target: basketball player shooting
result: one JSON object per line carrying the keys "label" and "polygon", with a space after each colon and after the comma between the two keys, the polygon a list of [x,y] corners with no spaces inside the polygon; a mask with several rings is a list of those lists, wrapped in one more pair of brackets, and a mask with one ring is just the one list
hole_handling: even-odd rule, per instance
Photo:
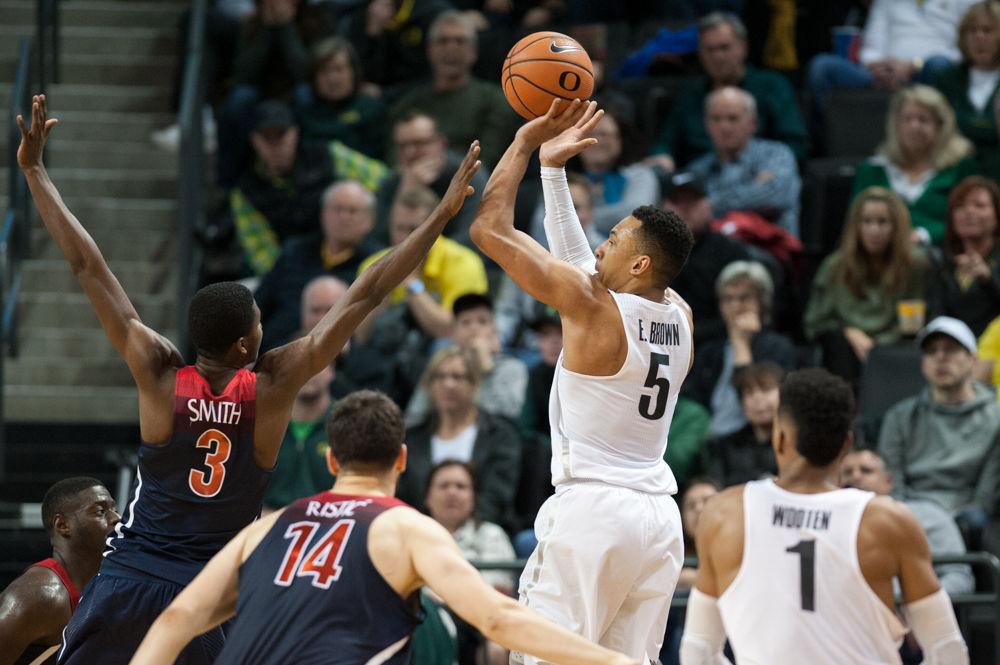
{"label": "basketball player shooting", "polygon": [[846,382],[818,368],[789,374],[780,388],[780,404],[771,439],[779,471],[777,479],[760,480],[730,488],[712,498],[699,517],[696,538],[700,561],[695,588],[690,595],[680,653],[681,665],[730,665],[722,651],[727,635],[738,663],[808,663],[812,665],[874,664],[899,665],[899,645],[907,630],[897,616],[892,580],[898,577],[904,601],[903,613],[923,651],[925,665],[969,665],[969,656],[949,599],[935,575],[925,534],[910,509],[888,497],[855,489],[839,489],[836,483],[840,461],[852,445],[853,392]]}
{"label": "basketball player shooting", "polygon": [[[31,128],[18,116],[21,139],[17,157],[45,227],[60,248],[91,303],[111,343],[127,363],[138,389],[140,431],[142,436],[136,481],[122,519],[109,537],[99,575],[91,582],[65,632],[60,664],[127,663],[151,623],[212,556],[259,514],[266,485],[300,387],[334,360],[358,324],[426,257],[427,251],[473,189],[468,184],[478,168],[478,142],[473,143],[438,207],[415,232],[363,274],[307,335],[257,358],[261,337],[260,313],[248,288],[228,281],[203,287],[189,304],[189,327],[198,358],[187,367],[172,342],[145,325],[88,232],[67,208],[41,162],[46,139],[57,121],[48,118],[44,94],[33,97]],[[224,637],[218,628],[200,637],[176,661],[183,665],[210,665],[221,647]]]}
{"label": "basketball player shooting", "polygon": [[[552,478],[557,492],[542,506],[534,526],[539,542],[522,575],[519,589],[521,602],[571,631],[642,661],[657,660],[672,595],[682,563],[683,549],[679,511],[672,497],[677,484],[663,458],[668,430],[680,388],[692,359],[692,323],[689,307],[668,288],[686,261],[694,240],[685,223],[675,215],[650,206],[639,207],[614,227],[608,240],[592,253],[574,212],[562,168],[566,160],[597,142],[589,135],[603,116],[594,103],[554,101],[546,114],[522,126],[491,176],[471,231],[474,242],[528,294],[560,311],[565,347],[557,365],[550,400],[552,431]],[[547,223],[559,238],[550,237],[555,257],[513,225],[514,198],[532,152],[540,147],[544,179],[559,180],[559,186],[545,188]],[[512,662],[540,663],[532,657],[512,654]]]}

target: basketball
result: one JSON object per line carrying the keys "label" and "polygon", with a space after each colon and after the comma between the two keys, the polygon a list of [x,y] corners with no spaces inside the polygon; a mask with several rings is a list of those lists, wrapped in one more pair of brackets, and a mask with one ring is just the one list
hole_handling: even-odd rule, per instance
{"label": "basketball", "polygon": [[593,92],[594,86],[593,66],[589,55],[577,41],[561,33],[546,31],[531,34],[518,41],[508,53],[502,68],[502,87],[507,100],[518,114],[529,120],[545,114],[548,110],[554,98],[568,100],[589,98]]}

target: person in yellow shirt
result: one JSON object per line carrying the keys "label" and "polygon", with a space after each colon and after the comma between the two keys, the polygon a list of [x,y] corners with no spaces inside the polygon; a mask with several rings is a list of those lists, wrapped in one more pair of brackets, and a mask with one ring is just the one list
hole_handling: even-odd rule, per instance
{"label": "person in yellow shirt", "polygon": [[[356,337],[362,343],[369,341],[377,320],[389,307],[405,303],[414,321],[425,334],[435,338],[449,336],[452,323],[452,305],[455,299],[466,293],[487,293],[488,287],[485,265],[479,255],[457,242],[441,235],[434,244],[422,265],[390,294],[381,307],[377,308],[357,330]],[[400,243],[416,229],[438,202],[438,196],[428,188],[416,187],[399,191],[393,203],[390,215],[390,242],[394,246]],[[370,256],[360,264],[359,275],[389,250],[385,249]]]}
{"label": "person in yellow shirt", "polygon": [[975,373],[975,379],[994,387],[1000,402],[1000,316],[997,316],[987,327],[978,340],[978,358]]}

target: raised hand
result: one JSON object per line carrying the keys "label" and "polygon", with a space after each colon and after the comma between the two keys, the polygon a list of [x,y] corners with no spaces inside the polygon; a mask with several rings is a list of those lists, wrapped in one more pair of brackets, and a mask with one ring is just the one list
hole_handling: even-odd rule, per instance
{"label": "raised hand", "polygon": [[17,152],[18,165],[24,170],[42,165],[42,159],[45,142],[52,127],[58,123],[57,119],[48,119],[45,95],[34,95],[32,99],[32,120],[30,130],[26,125],[23,117],[19,114],[16,119],[21,135],[21,142]]}
{"label": "raised hand", "polygon": [[598,142],[597,138],[590,137],[590,133],[594,130],[604,116],[604,110],[598,110],[596,102],[586,103],[586,108],[583,114],[575,124],[541,145],[539,155],[542,166],[553,167],[563,167],[568,160]]}
{"label": "raised hand", "polygon": [[467,197],[473,194],[475,190],[469,183],[482,164],[478,159],[480,151],[479,140],[474,140],[467,153],[452,179],[449,186],[440,203],[441,208],[451,217],[458,213]]}
{"label": "raised hand", "polygon": [[556,98],[552,103],[547,113],[523,125],[517,132],[517,138],[527,143],[529,147],[533,150],[571,128],[588,112],[592,105],[597,106],[594,102],[585,103],[578,99],[569,102]]}

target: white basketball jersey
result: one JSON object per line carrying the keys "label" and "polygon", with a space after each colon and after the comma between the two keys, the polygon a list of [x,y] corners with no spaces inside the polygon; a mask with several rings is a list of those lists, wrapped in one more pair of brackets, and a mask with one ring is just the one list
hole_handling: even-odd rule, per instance
{"label": "white basketball jersey", "polygon": [[749,482],[744,488],[744,554],[738,575],[717,601],[729,640],[740,665],[775,665],[783,663],[807,663],[811,665],[884,665],[901,663],[897,650],[907,630],[896,615],[879,598],[864,579],[857,556],[857,536],[862,514],[874,494],[850,488],[818,494],[788,493],[770,480]]}
{"label": "white basketball jersey", "polygon": [[658,303],[635,295],[611,292],[620,312],[628,344],[627,357],[619,372],[610,376],[587,376],[567,370],[560,355],[554,375],[549,404],[553,454],[551,467],[554,485],[580,479],[595,480],[647,492],[674,494],[677,489],[673,474],[663,459],[667,444],[668,431],[680,389],[689,367],[692,349],[691,329],[684,311],[675,304]]}

